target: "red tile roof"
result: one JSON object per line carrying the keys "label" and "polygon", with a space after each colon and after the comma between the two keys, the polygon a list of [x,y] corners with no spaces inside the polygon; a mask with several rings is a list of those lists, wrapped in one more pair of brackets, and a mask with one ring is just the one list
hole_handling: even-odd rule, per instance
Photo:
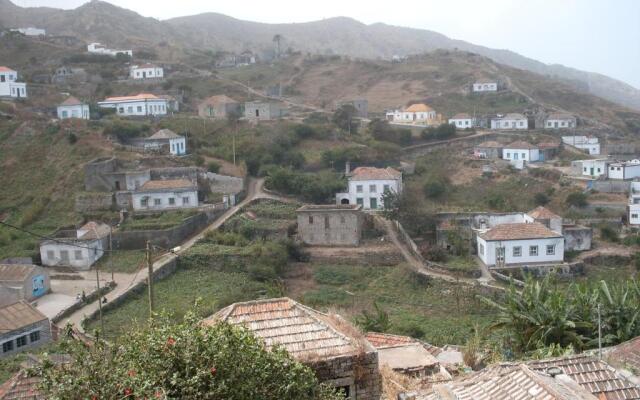
{"label": "red tile roof", "polygon": [[159,100],[160,98],[152,94],[146,93],[141,93],[140,94],[129,96],[111,97],[105,98],[104,102],[130,101],[143,100]]}
{"label": "red tile roof", "polygon": [[487,241],[510,240],[517,240],[562,237],[560,234],[552,231],[545,226],[539,223],[512,223],[508,224],[499,224],[478,236]]}
{"label": "red tile roof", "polygon": [[531,218],[538,219],[558,219],[562,218],[548,209],[542,206],[539,206],[534,209],[530,211],[527,213]]}
{"label": "red tile roof", "polygon": [[459,113],[455,115],[450,119],[471,119],[471,116],[469,114],[465,113]]}
{"label": "red tile roof", "polygon": [[383,333],[371,332],[367,332],[365,337],[374,347],[379,348],[401,345],[413,343],[419,342],[416,339],[406,336],[395,335]]}
{"label": "red tile roof", "polygon": [[0,66],[0,72],[16,72],[16,71],[8,67],[4,66]]}
{"label": "red tile roof", "polygon": [[358,167],[351,172],[350,180],[389,180],[398,179],[402,176],[401,172],[389,167],[385,168],[365,167]]}
{"label": "red tile roof", "polygon": [[168,129],[161,129],[146,139],[170,139],[181,138],[183,137],[179,135],[172,131]]}
{"label": "red tile roof", "polygon": [[35,265],[17,264],[0,264],[0,282],[21,282],[25,280],[32,272],[36,267]]}
{"label": "red tile roof", "polygon": [[607,360],[615,366],[633,371],[636,375],[640,375],[640,337],[637,337],[628,341],[618,345],[609,350],[606,355]]}
{"label": "red tile roof", "polygon": [[71,96],[61,103],[60,106],[71,106],[82,105],[83,103],[75,97]]}
{"label": "red tile roof", "polygon": [[36,377],[29,377],[26,371],[24,370],[17,373],[0,386],[0,400],[43,400],[47,398],[42,394],[38,388],[42,378]]}
{"label": "red tile roof", "polygon": [[406,112],[410,112],[414,113],[419,112],[430,112],[435,111],[431,107],[425,104],[421,103],[416,103],[418,104],[413,104],[408,107],[403,111]]}
{"label": "red tile roof", "polygon": [[197,186],[190,181],[185,179],[177,179],[175,180],[154,180],[148,181],[144,184],[142,186],[138,191],[151,191],[167,189],[188,189],[194,188]]}

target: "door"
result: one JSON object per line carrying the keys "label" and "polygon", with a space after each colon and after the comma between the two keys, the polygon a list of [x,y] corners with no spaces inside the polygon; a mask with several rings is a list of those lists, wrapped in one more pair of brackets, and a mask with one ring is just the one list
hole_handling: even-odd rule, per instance
{"label": "door", "polygon": [[519,158],[519,153],[515,152],[517,153],[514,153],[514,160],[518,160]]}
{"label": "door", "polygon": [[590,170],[590,175],[593,176],[594,174],[594,167],[591,167]]}
{"label": "door", "polygon": [[377,199],[378,198],[370,198],[370,208],[372,209],[376,209],[378,208]]}
{"label": "door", "polygon": [[146,71],[143,71],[142,74],[144,76],[142,76],[144,80],[146,77]]}
{"label": "door", "polygon": [[504,265],[505,261],[505,247],[496,247],[496,266],[498,266],[499,267]]}

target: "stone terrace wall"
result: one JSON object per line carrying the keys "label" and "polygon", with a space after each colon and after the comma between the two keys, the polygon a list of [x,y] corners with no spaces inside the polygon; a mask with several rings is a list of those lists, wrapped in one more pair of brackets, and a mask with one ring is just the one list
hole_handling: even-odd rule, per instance
{"label": "stone terrace wall", "polygon": [[381,395],[382,388],[381,377],[379,372],[378,355],[376,351],[357,355],[338,357],[309,363],[309,365],[315,372],[320,381],[329,383],[337,387],[353,384],[355,387],[355,392],[350,395],[359,400],[379,400]]}

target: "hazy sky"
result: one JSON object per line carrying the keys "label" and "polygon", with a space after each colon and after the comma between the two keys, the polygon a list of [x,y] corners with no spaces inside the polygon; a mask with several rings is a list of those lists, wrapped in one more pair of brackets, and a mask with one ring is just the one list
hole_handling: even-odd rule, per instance
{"label": "hazy sky", "polygon": [[[454,38],[494,48],[508,49],[546,63],[558,63],[584,70],[602,73],[624,81],[640,89],[640,0],[406,0],[402,1],[340,0],[303,1],[297,0],[239,1],[183,0],[178,2],[161,0],[108,0],[114,4],[135,11],[143,15],[163,19],[206,12],[217,12],[241,19],[271,23],[303,22],[338,16],[348,16],[366,23],[384,22],[388,24],[433,30]],[[46,6],[62,8],[75,8],[89,0],[11,0],[21,6]]]}

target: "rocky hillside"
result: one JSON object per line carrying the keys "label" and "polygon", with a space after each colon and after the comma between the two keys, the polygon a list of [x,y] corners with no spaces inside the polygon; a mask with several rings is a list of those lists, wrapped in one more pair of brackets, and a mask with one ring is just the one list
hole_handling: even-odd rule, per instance
{"label": "rocky hillside", "polygon": [[186,49],[203,48],[231,51],[253,50],[264,54],[274,52],[273,36],[278,34],[283,36],[282,47],[320,54],[339,54],[371,59],[388,58],[396,54],[403,55],[418,54],[438,49],[459,49],[486,56],[499,63],[549,76],[571,81],[576,90],[597,95],[603,98],[631,108],[640,109],[640,90],[617,80],[598,74],[581,71],[559,65],[548,65],[507,50],[497,50],[450,38],[432,31],[392,26],[380,23],[367,25],[349,18],[333,18],[308,23],[286,24],[265,24],[239,20],[219,14],[209,13],[161,21],[143,17],[133,12],[96,0],[75,9],[66,11],[49,8],[21,8],[6,0],[0,0],[0,26],[8,27],[33,25],[46,28],[52,34],[74,35],[86,41],[99,41],[115,45],[140,46],[175,45]]}

